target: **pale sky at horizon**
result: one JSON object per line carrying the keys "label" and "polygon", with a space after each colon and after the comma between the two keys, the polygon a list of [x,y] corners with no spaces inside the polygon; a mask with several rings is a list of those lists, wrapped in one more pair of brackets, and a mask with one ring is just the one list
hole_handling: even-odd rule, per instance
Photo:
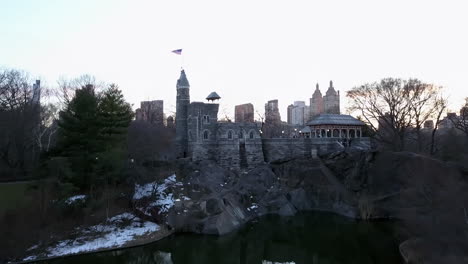
{"label": "pale sky at horizon", "polygon": [[234,105],[251,102],[263,114],[265,101],[279,99],[281,118],[286,121],[286,106],[298,100],[308,102],[318,82],[324,94],[330,80],[341,93],[341,109],[345,113],[346,103],[345,92],[354,86],[388,77],[415,78],[446,87],[451,109],[457,112],[468,93],[466,78],[468,71],[468,2],[455,0],[439,1],[422,0],[364,1],[219,1],[191,1],[43,0],[0,0],[0,67],[22,69],[41,79],[46,86],[54,86],[60,77],[72,78],[84,74],[90,74],[103,81],[118,84],[128,101],[138,107],[141,100],[164,100],[166,114],[175,111],[176,81],[180,73],[181,58],[170,51],[183,48],[184,67],[191,86],[191,101],[202,101],[213,90],[221,96],[219,117],[223,118],[223,109],[233,118]]}

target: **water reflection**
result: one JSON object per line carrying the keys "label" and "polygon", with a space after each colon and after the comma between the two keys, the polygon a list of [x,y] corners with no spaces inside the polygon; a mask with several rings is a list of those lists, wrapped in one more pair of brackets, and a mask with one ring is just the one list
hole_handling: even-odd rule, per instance
{"label": "water reflection", "polygon": [[390,223],[376,223],[356,222],[336,215],[324,213],[304,213],[291,217],[267,216],[235,233],[220,237],[189,234],[176,235],[146,246],[123,250],[58,259],[50,262],[55,264],[64,263],[115,263],[144,264],[185,264],[189,263],[200,264],[219,263],[238,264],[282,263],[313,264],[370,263],[402,263],[397,250],[397,245],[392,235],[392,227]]}

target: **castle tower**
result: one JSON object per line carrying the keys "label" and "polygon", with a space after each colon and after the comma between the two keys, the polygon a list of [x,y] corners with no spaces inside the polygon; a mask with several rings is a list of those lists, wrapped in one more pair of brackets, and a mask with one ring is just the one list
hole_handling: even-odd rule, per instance
{"label": "castle tower", "polygon": [[312,97],[310,100],[310,119],[324,112],[323,98],[319,88],[319,84],[317,82],[316,87],[316,89],[312,96]]}
{"label": "castle tower", "polygon": [[324,111],[325,113],[334,114],[340,114],[340,105],[339,92],[335,91],[332,80],[331,82],[330,80],[330,85],[326,93],[327,94],[323,97]]}
{"label": "castle tower", "polygon": [[177,157],[187,157],[188,143],[187,125],[188,111],[188,107],[190,103],[190,95],[189,90],[190,86],[188,81],[184,70],[182,70],[176,86],[177,90],[176,107],[176,145]]}

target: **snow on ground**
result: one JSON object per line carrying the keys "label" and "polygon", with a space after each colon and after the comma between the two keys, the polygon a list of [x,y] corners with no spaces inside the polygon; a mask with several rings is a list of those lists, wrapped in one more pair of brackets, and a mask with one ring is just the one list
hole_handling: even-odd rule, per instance
{"label": "snow on ground", "polygon": [[86,199],[86,195],[77,195],[70,197],[67,199],[65,201],[66,204],[70,205],[78,201],[84,201]]}
{"label": "snow on ground", "polygon": [[[159,230],[159,226],[152,222],[144,222],[133,214],[129,213],[124,213],[111,218],[105,223],[87,228],[81,232],[81,236],[75,239],[61,241],[54,246],[48,248],[45,257],[52,257],[80,253],[121,246],[133,240],[135,236],[140,236],[150,232],[154,232]],[[29,256],[23,260],[26,261],[36,260],[37,256]],[[126,221],[130,221],[130,224],[126,226],[121,226]]]}
{"label": "snow on ground", "polygon": [[247,209],[248,211],[253,210],[258,208],[258,205],[256,203],[252,203],[252,206],[248,207]]}
{"label": "snow on ground", "polygon": [[[143,185],[135,184],[135,190],[133,198],[134,200],[138,200],[144,198],[155,197],[155,200],[146,207],[142,207],[136,208],[145,214],[151,216],[150,210],[154,207],[159,207],[159,213],[163,213],[168,212],[170,208],[174,207],[174,199],[173,194],[166,191],[169,187],[176,186],[183,186],[183,182],[177,182],[175,173],[164,180],[164,182],[159,184],[155,180],[155,182],[148,183]],[[189,200],[191,199],[185,196],[182,198],[185,200]]]}

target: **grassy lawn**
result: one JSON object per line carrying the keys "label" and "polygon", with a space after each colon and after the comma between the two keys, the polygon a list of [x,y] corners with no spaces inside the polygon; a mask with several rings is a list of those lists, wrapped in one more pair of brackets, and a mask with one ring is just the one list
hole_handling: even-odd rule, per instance
{"label": "grassy lawn", "polygon": [[26,192],[28,187],[30,183],[28,182],[21,182],[17,183],[0,183],[0,216],[4,214],[8,210],[17,207],[22,207],[27,201],[27,197]]}

